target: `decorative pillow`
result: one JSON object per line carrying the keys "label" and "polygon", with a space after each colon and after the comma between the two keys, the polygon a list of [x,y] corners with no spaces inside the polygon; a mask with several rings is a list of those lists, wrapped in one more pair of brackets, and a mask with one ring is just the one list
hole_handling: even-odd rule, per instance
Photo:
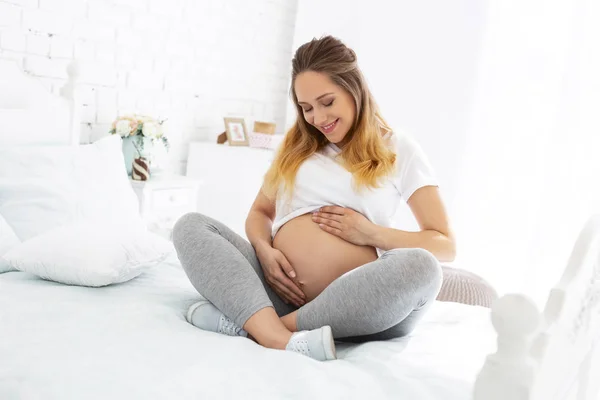
{"label": "decorative pillow", "polygon": [[6,222],[2,216],[0,216],[0,274],[6,272],[10,271],[14,271],[15,269],[9,266],[7,262],[4,260],[3,256],[7,251],[20,243],[20,242],[16,235],[12,229]]}
{"label": "decorative pillow", "polygon": [[139,275],[145,269],[162,261],[174,250],[170,242],[143,229],[109,224],[99,224],[95,221],[80,221],[80,222],[55,228],[22,243],[8,251],[4,256],[7,263],[13,268],[34,274],[48,280],[66,284],[97,287],[128,281]]}
{"label": "decorative pillow", "polygon": [[121,139],[116,135],[111,135],[89,145],[71,146],[40,146],[30,147],[24,146],[0,148],[0,213],[20,240],[24,241],[59,226],[83,220],[95,219],[104,223],[120,223],[140,227],[144,225],[139,213],[138,201],[126,175],[121,147]]}
{"label": "decorative pillow", "polygon": [[489,283],[479,276],[471,272],[461,269],[446,266],[442,266],[443,276],[443,281],[441,289],[437,297],[437,301],[453,302],[480,306],[490,308],[494,300],[498,298],[497,292]]}

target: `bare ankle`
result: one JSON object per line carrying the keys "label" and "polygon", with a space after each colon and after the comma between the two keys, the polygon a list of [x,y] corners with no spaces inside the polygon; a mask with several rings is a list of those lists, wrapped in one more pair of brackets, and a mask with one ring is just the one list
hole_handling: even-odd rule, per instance
{"label": "bare ankle", "polygon": [[291,313],[284,316],[280,318],[282,322],[287,329],[292,332],[296,332],[298,331],[297,324],[297,311],[295,311]]}
{"label": "bare ankle", "polygon": [[290,332],[279,318],[272,307],[266,307],[257,312],[248,319],[243,328],[254,341],[266,347],[276,349],[284,349],[292,336],[292,332]]}

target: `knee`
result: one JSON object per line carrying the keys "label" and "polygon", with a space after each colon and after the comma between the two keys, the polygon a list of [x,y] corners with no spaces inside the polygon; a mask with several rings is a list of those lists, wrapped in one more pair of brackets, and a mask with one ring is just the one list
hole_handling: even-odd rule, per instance
{"label": "knee", "polygon": [[425,281],[439,287],[442,281],[443,275],[442,269],[440,264],[436,257],[430,252],[424,249],[411,249],[412,256],[415,258],[415,266]]}
{"label": "knee", "polygon": [[405,266],[407,274],[405,277],[418,284],[423,286],[432,288],[437,293],[441,287],[443,276],[442,268],[439,262],[431,252],[421,248],[412,248],[408,249],[393,249],[383,254],[382,258],[386,257],[395,259],[398,265]]}
{"label": "knee", "polygon": [[173,226],[172,235],[172,241],[177,249],[177,246],[186,241],[186,238],[191,238],[193,231],[194,231],[210,225],[210,218],[202,214],[195,212],[191,212],[185,214],[179,218]]}

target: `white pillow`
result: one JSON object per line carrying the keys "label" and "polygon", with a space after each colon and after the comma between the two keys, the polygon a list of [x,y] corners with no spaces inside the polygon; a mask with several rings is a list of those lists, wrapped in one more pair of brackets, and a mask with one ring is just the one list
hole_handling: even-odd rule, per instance
{"label": "white pillow", "polygon": [[117,135],[111,135],[89,145],[71,146],[42,146],[28,147],[24,146],[0,148],[0,213],[6,220],[20,240],[24,241],[58,226],[82,220],[96,219],[103,222],[128,224],[142,227],[144,223],[139,215],[139,205],[126,173],[123,158],[121,140]]}
{"label": "white pillow", "polygon": [[174,249],[169,241],[143,229],[107,224],[99,224],[95,221],[81,221],[74,224],[58,227],[21,243],[7,252],[4,257],[10,266],[18,270],[31,273],[46,279],[65,284],[98,287],[127,281],[139,275],[143,270],[164,260]]}
{"label": "white pillow", "polygon": [[4,259],[3,256],[7,251],[15,246],[20,243],[20,242],[16,235],[12,229],[0,214],[0,274],[6,272],[15,270],[14,268],[10,267]]}

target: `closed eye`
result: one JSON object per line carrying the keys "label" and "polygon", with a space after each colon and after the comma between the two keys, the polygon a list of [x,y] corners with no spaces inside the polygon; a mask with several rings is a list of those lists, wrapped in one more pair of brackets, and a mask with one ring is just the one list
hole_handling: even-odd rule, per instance
{"label": "closed eye", "polygon": [[[332,105],[334,102],[334,100],[331,101],[327,104],[323,104],[323,106],[328,107],[332,106]],[[312,108],[308,108],[310,109],[303,109],[304,114],[305,113],[309,113],[308,112],[312,111]]]}

